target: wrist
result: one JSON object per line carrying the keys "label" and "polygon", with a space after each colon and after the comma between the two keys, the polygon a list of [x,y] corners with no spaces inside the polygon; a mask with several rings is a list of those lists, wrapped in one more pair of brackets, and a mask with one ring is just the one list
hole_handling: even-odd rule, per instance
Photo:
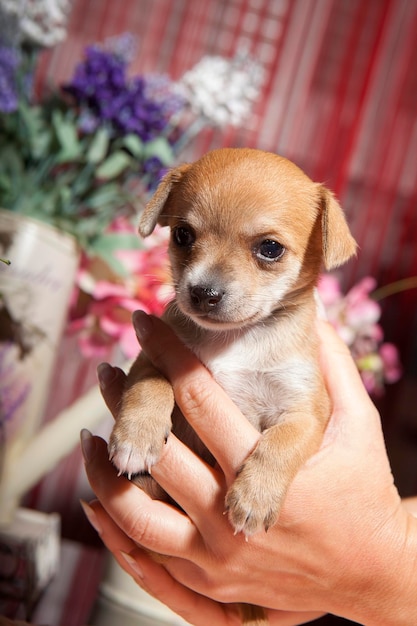
{"label": "wrist", "polygon": [[[374,537],[370,536],[362,555],[358,555],[353,570],[348,574],[346,587],[341,590],[341,600],[336,614],[366,626],[409,626],[417,623],[417,520],[402,506],[390,524],[385,524]],[[350,579],[353,585],[348,585]]]}

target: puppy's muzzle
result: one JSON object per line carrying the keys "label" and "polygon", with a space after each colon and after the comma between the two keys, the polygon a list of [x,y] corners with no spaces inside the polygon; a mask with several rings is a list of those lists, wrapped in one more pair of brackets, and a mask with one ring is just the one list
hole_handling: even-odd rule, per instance
{"label": "puppy's muzzle", "polygon": [[192,286],[189,291],[190,293],[190,300],[194,310],[209,313],[217,308],[222,300],[225,292],[214,287]]}

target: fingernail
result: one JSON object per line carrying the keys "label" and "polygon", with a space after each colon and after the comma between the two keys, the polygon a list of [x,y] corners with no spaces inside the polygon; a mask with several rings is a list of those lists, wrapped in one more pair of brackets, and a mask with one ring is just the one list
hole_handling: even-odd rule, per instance
{"label": "fingernail", "polygon": [[104,362],[99,364],[97,368],[97,374],[100,387],[103,391],[107,387],[115,380],[116,376],[116,370],[109,364]]}
{"label": "fingernail", "polygon": [[96,444],[94,439],[90,431],[86,429],[82,429],[80,435],[81,447],[84,459],[86,463],[90,462],[95,455],[96,449]]}
{"label": "fingernail", "polygon": [[139,310],[133,312],[132,317],[133,324],[138,338],[140,341],[145,339],[151,333],[153,329],[153,322],[151,317],[143,311]]}
{"label": "fingernail", "polygon": [[128,565],[135,573],[139,578],[143,579],[144,577],[143,571],[137,563],[135,559],[129,554],[122,551],[119,553],[124,560],[125,560]]}
{"label": "fingernail", "polygon": [[101,535],[102,529],[97,516],[93,508],[83,500],[80,500],[80,503],[87,518],[90,523],[99,535],[100,533]]}

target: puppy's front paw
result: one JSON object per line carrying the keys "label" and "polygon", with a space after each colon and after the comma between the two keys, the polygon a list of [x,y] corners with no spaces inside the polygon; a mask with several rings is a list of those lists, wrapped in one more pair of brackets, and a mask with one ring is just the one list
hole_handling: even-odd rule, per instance
{"label": "puppy's front paw", "polygon": [[145,419],[142,414],[139,421],[136,416],[124,419],[119,418],[115,425],[110,438],[108,447],[110,459],[119,471],[120,474],[126,474],[130,479],[133,475],[145,472],[150,472],[152,466],[158,461],[171,430],[171,422],[149,419]]}
{"label": "puppy's front paw", "polygon": [[226,496],[226,507],[230,521],[236,533],[242,532],[247,536],[263,530],[267,531],[277,520],[286,490],[274,482],[273,486],[269,483],[258,469],[255,458],[249,457]]}

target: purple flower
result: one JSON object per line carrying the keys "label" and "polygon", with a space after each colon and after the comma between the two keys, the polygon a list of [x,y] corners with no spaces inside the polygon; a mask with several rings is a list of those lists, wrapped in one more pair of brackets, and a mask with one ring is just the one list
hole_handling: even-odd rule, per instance
{"label": "purple flower", "polygon": [[16,73],[20,62],[20,57],[18,52],[13,48],[4,46],[0,46],[0,112],[5,113],[10,113],[16,110],[18,106],[18,93]]}
{"label": "purple flower", "polygon": [[131,33],[127,32],[107,39],[104,45],[105,49],[107,50],[117,57],[127,62],[132,62],[137,53],[138,43],[137,37]]}
{"label": "purple flower", "polygon": [[[170,112],[165,99],[151,95],[156,94],[155,79],[150,82],[142,76],[129,80],[127,76],[127,64],[125,60],[111,51],[94,46],[87,48],[85,60],[77,66],[73,80],[68,84],[64,86],[64,90],[71,95],[83,112],[80,129],[87,133],[90,127],[93,133],[101,122],[111,129],[114,136],[121,136],[131,133],[137,134],[143,141],[147,142],[160,135],[168,126],[170,118]],[[179,106],[179,101],[177,97],[174,101],[174,107]]]}
{"label": "purple flower", "polygon": [[144,161],[142,167],[143,171],[146,176],[147,180],[146,189],[149,191],[154,191],[159,183],[161,179],[165,174],[167,172],[167,168],[163,164],[158,157],[152,157]]}
{"label": "purple flower", "polygon": [[79,64],[76,68],[74,76],[71,82],[63,87],[64,91],[72,95],[78,104],[88,104],[92,109],[97,108],[102,99],[111,98],[119,91],[126,88],[126,70],[127,66],[126,62],[110,53],[106,52],[95,46],[91,46],[86,49],[85,56],[85,60]]}

